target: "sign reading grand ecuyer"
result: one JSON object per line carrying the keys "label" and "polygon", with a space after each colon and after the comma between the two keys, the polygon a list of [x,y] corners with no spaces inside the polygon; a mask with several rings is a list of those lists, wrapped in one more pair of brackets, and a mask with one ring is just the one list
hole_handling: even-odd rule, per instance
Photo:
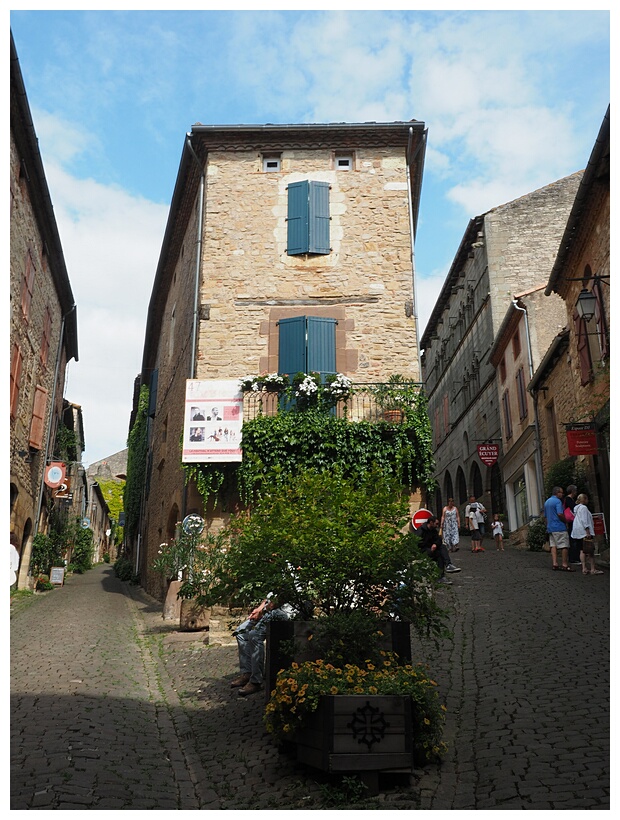
{"label": "sign reading grand ecuyer", "polygon": [[186,380],[186,390],[182,461],[186,463],[195,462],[238,462],[242,461],[241,442],[241,431],[243,420],[243,396],[240,390],[238,380]]}

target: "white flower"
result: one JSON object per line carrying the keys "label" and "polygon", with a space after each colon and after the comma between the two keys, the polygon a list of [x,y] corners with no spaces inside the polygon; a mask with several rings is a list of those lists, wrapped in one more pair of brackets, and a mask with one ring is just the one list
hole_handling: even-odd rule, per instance
{"label": "white flower", "polygon": [[306,376],[303,381],[299,384],[297,389],[295,393],[296,397],[305,396],[310,396],[318,391],[318,387],[315,381],[310,376]]}

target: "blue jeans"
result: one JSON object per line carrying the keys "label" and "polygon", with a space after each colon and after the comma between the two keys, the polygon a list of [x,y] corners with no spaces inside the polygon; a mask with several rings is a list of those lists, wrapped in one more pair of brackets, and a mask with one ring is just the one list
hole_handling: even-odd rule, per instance
{"label": "blue jeans", "polygon": [[249,675],[251,683],[259,685],[263,683],[265,658],[264,643],[266,636],[266,624],[261,621],[255,622],[247,620],[235,630],[238,647],[240,672],[245,675]]}
{"label": "blue jeans", "polygon": [[279,609],[275,609],[263,616],[258,622],[246,620],[234,631],[238,646],[240,672],[244,675],[249,675],[251,683],[261,685],[264,679],[265,651],[264,645],[269,621],[283,619],[288,621],[288,616]]}

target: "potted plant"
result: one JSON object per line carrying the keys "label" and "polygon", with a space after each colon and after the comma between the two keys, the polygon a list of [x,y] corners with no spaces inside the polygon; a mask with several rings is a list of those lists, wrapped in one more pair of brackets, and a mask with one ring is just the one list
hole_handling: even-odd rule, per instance
{"label": "potted plant", "polygon": [[[213,603],[225,601],[243,607],[272,591],[298,613],[300,620],[269,623],[267,638],[267,680],[273,680],[267,690],[266,722],[276,739],[294,739],[300,759],[331,771],[364,768],[375,771],[412,765],[418,742],[432,755],[438,755],[441,713],[428,672],[410,664],[410,627],[424,637],[439,638],[445,634],[444,615],[434,596],[437,569],[417,548],[417,537],[406,530],[409,495],[378,471],[370,471],[363,480],[348,479],[340,469],[322,471],[306,470],[286,482],[276,476],[250,512],[234,516],[227,530],[227,547],[216,577],[205,578],[204,601]],[[378,726],[389,723],[391,727],[369,743],[360,734],[362,722],[367,719]],[[352,722],[344,758],[334,749],[345,740],[337,738],[332,729]],[[274,643],[271,629],[288,625],[288,646]],[[390,627],[407,627],[401,652]],[[433,726],[433,741],[418,731],[418,726]],[[310,744],[306,730],[316,739]]]}
{"label": "potted plant", "polygon": [[296,404],[298,410],[303,410],[317,406],[320,393],[320,375],[315,372],[308,373],[298,372],[293,378],[290,392],[291,392]]}
{"label": "potted plant", "polygon": [[339,401],[346,401],[352,393],[352,381],[342,373],[328,375],[322,388],[322,394],[323,402],[328,406],[333,406]]}
{"label": "potted plant", "polygon": [[280,374],[273,372],[260,377],[262,384],[264,390],[268,392],[280,393],[288,386],[288,379],[287,375]]}
{"label": "potted plant", "polygon": [[401,374],[392,374],[389,378],[387,383],[376,385],[373,390],[377,405],[382,412],[384,420],[393,423],[398,423],[402,421],[406,413],[414,407],[419,391],[417,384],[405,379]]}

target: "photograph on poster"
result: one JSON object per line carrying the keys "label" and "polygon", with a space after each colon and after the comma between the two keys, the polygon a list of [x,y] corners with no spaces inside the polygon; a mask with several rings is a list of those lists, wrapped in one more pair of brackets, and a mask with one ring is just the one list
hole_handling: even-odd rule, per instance
{"label": "photograph on poster", "polygon": [[241,429],[243,421],[243,396],[239,389],[238,380],[188,380],[186,385],[185,418],[183,444],[183,462],[220,462],[241,461]]}

